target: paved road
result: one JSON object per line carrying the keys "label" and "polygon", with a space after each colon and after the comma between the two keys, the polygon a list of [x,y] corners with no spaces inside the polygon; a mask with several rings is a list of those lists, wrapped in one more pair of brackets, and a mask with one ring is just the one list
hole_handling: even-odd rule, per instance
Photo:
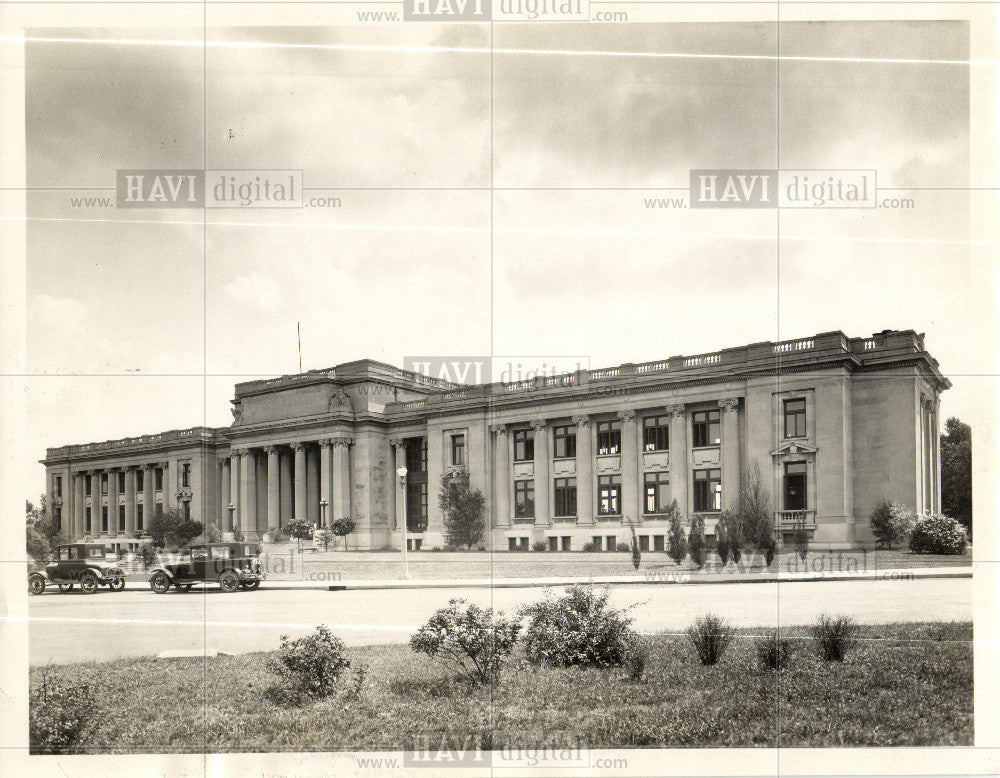
{"label": "paved road", "polygon": [[[110,659],[116,656],[152,655],[166,650],[236,653],[276,649],[281,634],[296,636],[308,633],[318,624],[327,624],[349,645],[401,643],[436,609],[456,597],[509,611],[543,596],[539,588],[485,589],[478,588],[375,591],[270,591],[263,587],[260,591],[224,594],[213,588],[198,592],[157,595],[147,590],[129,590],[116,594],[103,590],[94,595],[47,593],[29,599],[29,654],[31,664]],[[971,578],[873,581],[839,581],[686,585],[676,584],[629,585],[613,589],[612,602],[621,607],[638,603],[632,611],[638,629],[645,632],[683,629],[696,617],[712,611],[739,626],[758,626],[779,623],[793,625],[809,624],[820,613],[845,614],[863,622],[972,620],[972,582]]]}

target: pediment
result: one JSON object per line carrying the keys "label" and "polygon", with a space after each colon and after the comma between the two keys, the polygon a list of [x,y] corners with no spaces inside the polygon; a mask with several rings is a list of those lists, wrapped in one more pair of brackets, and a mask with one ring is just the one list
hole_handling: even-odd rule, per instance
{"label": "pediment", "polygon": [[816,447],[800,441],[785,441],[775,450],[771,452],[771,456],[780,456],[788,454],[794,455],[799,454],[814,454],[818,451]]}

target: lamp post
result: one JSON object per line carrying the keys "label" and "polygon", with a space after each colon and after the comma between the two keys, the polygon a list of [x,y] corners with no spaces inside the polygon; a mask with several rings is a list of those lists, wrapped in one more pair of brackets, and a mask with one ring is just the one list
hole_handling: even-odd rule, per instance
{"label": "lamp post", "polygon": [[401,536],[404,572],[404,577],[409,580],[408,563],[406,501],[406,481],[407,469],[404,465],[396,470],[402,496],[403,513],[401,525]]}
{"label": "lamp post", "polygon": [[327,528],[326,511],[329,504],[326,499],[322,499],[319,504],[321,508],[321,528]]}

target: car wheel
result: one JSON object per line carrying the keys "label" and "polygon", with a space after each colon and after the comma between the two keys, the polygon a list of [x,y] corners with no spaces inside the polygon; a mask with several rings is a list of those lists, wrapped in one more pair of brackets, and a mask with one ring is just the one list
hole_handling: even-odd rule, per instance
{"label": "car wheel", "polygon": [[62,593],[70,592],[73,588],[73,584],[58,584],[59,591]]}
{"label": "car wheel", "polygon": [[241,583],[241,587],[248,591],[252,591],[258,589],[260,585],[259,579],[254,581],[246,582]]}
{"label": "car wheel", "polygon": [[41,575],[36,573],[29,577],[29,592],[33,595],[39,595],[43,593],[45,588],[46,583],[44,577]]}
{"label": "car wheel", "polygon": [[99,582],[97,576],[91,571],[85,571],[81,576],[80,580],[81,588],[84,594],[92,594],[99,588]]}
{"label": "car wheel", "polygon": [[166,574],[162,572],[156,572],[151,577],[149,581],[151,589],[158,594],[163,594],[167,592],[170,586],[170,581]]}
{"label": "car wheel", "polygon": [[238,591],[240,587],[240,583],[239,578],[235,572],[231,571],[226,571],[220,576],[219,581],[222,592],[231,593]]}
{"label": "car wheel", "polygon": [[109,584],[109,588],[113,591],[122,591],[125,587],[125,581],[123,577],[117,577],[113,578]]}

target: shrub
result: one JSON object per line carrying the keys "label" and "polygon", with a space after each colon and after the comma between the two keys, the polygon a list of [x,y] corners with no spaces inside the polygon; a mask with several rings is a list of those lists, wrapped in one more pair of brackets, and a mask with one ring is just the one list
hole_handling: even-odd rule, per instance
{"label": "shrub", "polygon": [[268,534],[272,543],[279,543],[284,542],[288,539],[288,535],[276,526],[268,528]]}
{"label": "shrub", "polygon": [[936,515],[923,518],[916,523],[910,535],[909,548],[915,553],[923,553],[961,555],[965,553],[968,543],[968,536],[964,527],[954,519],[943,515]]}
{"label": "shrub", "polygon": [[703,568],[705,561],[707,542],[705,536],[704,518],[696,514],[692,519],[688,540],[689,553],[692,561],[698,568]]}
{"label": "shrub", "polygon": [[[336,536],[344,538],[344,544],[345,552],[348,548],[347,536],[355,531],[356,527],[355,522],[348,517],[343,517],[333,521],[330,526],[330,530]],[[326,550],[329,541],[324,541],[324,547]]]}
{"label": "shrub", "polygon": [[647,666],[650,654],[650,647],[647,641],[640,636],[636,636],[630,643],[627,650],[625,665],[630,679],[637,682],[642,680]]}
{"label": "shrub", "polygon": [[781,638],[779,630],[775,630],[768,635],[756,638],[754,648],[758,666],[762,670],[777,671],[779,672],[787,668],[791,650],[790,642],[786,639]]}
{"label": "shrub", "polygon": [[727,623],[720,618],[713,615],[708,615],[699,619],[687,629],[687,636],[694,646],[703,665],[715,665],[725,652],[732,639],[731,630]]}
{"label": "shrub", "polygon": [[350,660],[346,657],[343,643],[324,625],[319,625],[315,634],[291,641],[287,636],[281,636],[281,647],[279,659],[271,662],[271,668],[284,678],[285,684],[282,691],[272,690],[272,694],[280,701],[296,703],[305,698],[324,698],[333,693],[344,670],[350,667]]}
{"label": "shrub", "polygon": [[555,598],[550,591],[544,600],[520,608],[520,614],[530,619],[523,638],[526,657],[533,663],[554,666],[586,665],[607,666],[620,666],[626,661],[630,644],[637,639],[626,611],[608,607],[610,592],[606,587],[596,593],[592,585],[575,585],[566,589],[565,596]]}
{"label": "shrub", "polygon": [[[716,544],[722,558],[722,548],[719,544],[723,542],[728,551],[728,556],[734,563],[739,564],[742,557],[742,549],[745,544],[745,540],[740,516],[732,510],[726,510],[721,515],[716,528],[717,539]],[[727,559],[723,558],[723,566]]]}
{"label": "shrub", "polygon": [[826,615],[822,615],[812,629],[813,636],[816,638],[822,658],[829,661],[843,661],[849,648],[853,641],[857,631],[857,626],[850,618],[846,617],[833,618]]}
{"label": "shrub", "polygon": [[147,569],[156,562],[157,550],[151,543],[143,543],[139,548],[136,554],[136,558],[140,561],[144,569]]}
{"label": "shrub", "polygon": [[679,566],[687,554],[687,542],[681,521],[681,517],[677,505],[676,500],[674,500],[669,511],[669,518],[670,524],[668,534],[668,554]]}
{"label": "shrub", "polygon": [[715,545],[716,551],[721,561],[722,568],[727,565],[730,555],[730,541],[727,526],[723,516],[719,520],[717,524],[715,533],[716,539]]}
{"label": "shrub", "polygon": [[802,527],[797,527],[793,533],[792,546],[798,553],[803,562],[808,555],[809,540],[809,531]]}
{"label": "shrub", "polygon": [[443,473],[438,498],[438,503],[444,517],[444,526],[448,544],[470,548],[482,540],[485,532],[485,498],[480,490],[472,487],[469,473],[464,470]]}
{"label": "shrub", "polygon": [[543,541],[538,541],[532,542],[531,547],[532,552],[544,552],[548,551],[548,545]]}
{"label": "shrub", "polygon": [[622,542],[618,541],[615,545],[615,551],[625,553],[631,553],[631,547],[630,543]]}
{"label": "shrub", "polygon": [[638,570],[641,565],[641,551],[639,541],[637,537],[634,525],[630,521],[629,526],[631,535],[630,544],[631,559],[634,569]]}
{"label": "shrub", "polygon": [[906,541],[916,522],[916,516],[899,502],[882,501],[875,509],[870,517],[869,524],[873,534],[880,545],[891,549],[894,542],[902,543]]}
{"label": "shrub", "polygon": [[74,744],[79,740],[93,713],[95,702],[93,688],[88,684],[62,681],[47,669],[43,672],[39,683],[31,688],[29,706],[30,754],[50,754],[71,752]]}
{"label": "shrub", "polygon": [[775,557],[776,543],[770,493],[765,484],[758,465],[756,463],[741,474],[737,499],[737,507],[735,512],[738,517],[742,538],[742,544],[763,554],[769,567]]}
{"label": "shrub", "polygon": [[582,551],[587,552],[598,552],[602,551],[600,542],[589,541],[582,546]]}
{"label": "shrub", "polygon": [[521,624],[516,618],[507,619],[501,612],[495,615],[492,608],[483,609],[474,604],[466,605],[463,599],[452,599],[448,607],[440,609],[411,637],[409,645],[414,652],[423,653],[447,666],[456,668],[475,685],[495,682],[504,661],[514,650]]}

